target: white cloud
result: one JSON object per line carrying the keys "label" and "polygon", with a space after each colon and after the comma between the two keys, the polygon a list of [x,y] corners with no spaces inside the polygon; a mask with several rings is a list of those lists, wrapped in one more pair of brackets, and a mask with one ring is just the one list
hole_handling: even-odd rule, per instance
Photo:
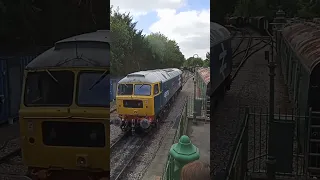
{"label": "white cloud", "polygon": [[115,7],[120,7],[120,11],[123,12],[130,12],[137,20],[138,16],[145,15],[149,12],[154,11],[158,9],[166,9],[164,8],[176,9],[181,7],[185,5],[185,0],[111,0],[109,3]]}
{"label": "white cloud", "polygon": [[152,32],[160,32],[165,35],[170,39],[175,40],[179,45],[182,52],[186,58],[193,56],[194,54],[198,54],[201,58],[205,58],[205,53],[210,51],[210,12],[209,7],[205,10],[198,10],[200,11],[193,10],[181,12],[176,11],[182,7],[188,7],[187,0],[134,0],[111,0],[110,3],[115,7],[119,6],[121,12],[130,12],[134,19],[139,22],[139,16],[149,14],[147,13],[156,11],[159,19],[150,26],[149,29]]}
{"label": "white cloud", "polygon": [[158,21],[151,25],[150,30],[152,32],[160,32],[165,35],[169,38],[175,40],[179,45],[183,54],[184,54],[186,58],[193,56],[194,54],[198,54],[200,57],[205,58],[206,52],[209,52],[210,48],[210,9],[198,11],[195,10],[182,12],[177,13],[175,9],[162,9],[157,11],[159,19]]}

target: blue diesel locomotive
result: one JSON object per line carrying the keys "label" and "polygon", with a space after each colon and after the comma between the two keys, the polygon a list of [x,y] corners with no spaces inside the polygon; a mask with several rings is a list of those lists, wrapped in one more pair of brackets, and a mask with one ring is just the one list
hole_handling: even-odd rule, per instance
{"label": "blue diesel locomotive", "polygon": [[170,69],[165,69],[142,71],[129,74],[118,82],[118,85],[116,99],[116,106],[119,117],[113,118],[113,124],[118,125],[123,131],[127,131],[131,129],[133,135],[138,127],[139,128],[145,131],[151,127],[159,127],[159,122],[166,114],[175,98],[182,89],[182,71],[178,69],[172,68]]}

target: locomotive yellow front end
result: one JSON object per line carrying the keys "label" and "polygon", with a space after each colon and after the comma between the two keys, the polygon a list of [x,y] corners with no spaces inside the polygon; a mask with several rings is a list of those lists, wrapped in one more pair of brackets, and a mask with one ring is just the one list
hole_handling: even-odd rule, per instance
{"label": "locomotive yellow front end", "polygon": [[181,79],[182,71],[174,68],[168,69],[161,69],[141,71],[129,74],[118,82],[116,101],[116,106],[119,116],[111,121],[117,126],[120,126],[123,131],[127,131],[131,129],[133,135],[138,130],[148,131],[153,127],[159,128],[159,123],[161,119],[165,118],[169,111],[170,106],[181,89],[182,88]]}
{"label": "locomotive yellow front end", "polygon": [[[109,166],[109,111],[108,102],[109,98],[106,92],[108,83],[107,77],[92,88],[93,84],[105,73],[101,70],[82,70],[60,70],[32,71],[26,72],[26,77],[23,96],[24,101],[20,110],[20,127],[22,138],[22,152],[24,161],[29,168],[30,174],[34,175],[47,174],[61,170],[55,174],[68,173],[75,171],[80,171],[87,170],[86,173],[93,176],[108,176]],[[63,170],[69,170],[64,173]]]}
{"label": "locomotive yellow front end", "polygon": [[[110,89],[109,76],[109,69],[105,67],[99,66],[88,65],[88,59],[78,56],[70,61],[61,61],[61,59],[56,59],[57,64],[53,64],[55,55],[56,54],[49,51],[44,53],[45,56],[39,56],[28,65],[26,69],[19,115],[20,121],[20,130],[22,138],[22,154],[24,163],[28,166],[28,175],[35,179],[88,179],[96,180],[109,177],[110,167],[110,144],[109,140],[110,126],[109,120],[110,115],[109,94]],[[88,57],[90,52],[80,48],[77,51],[84,54]],[[96,56],[89,61],[93,64],[100,61],[93,61],[100,58]],[[97,50],[97,42],[94,47],[91,51]],[[50,60],[45,66],[43,62],[47,62],[48,55]],[[77,46],[85,45],[79,41]],[[86,42],[86,47],[91,46]],[[65,57],[69,54],[65,52]]]}
{"label": "locomotive yellow front end", "polygon": [[157,120],[155,116],[154,105],[154,96],[155,92],[159,91],[158,86],[153,83],[141,83],[118,83],[118,89],[116,99],[117,113],[118,111],[119,117],[113,121],[116,125],[120,126],[122,130],[126,131],[130,129],[134,135],[136,129],[146,131],[151,127],[157,125]]}

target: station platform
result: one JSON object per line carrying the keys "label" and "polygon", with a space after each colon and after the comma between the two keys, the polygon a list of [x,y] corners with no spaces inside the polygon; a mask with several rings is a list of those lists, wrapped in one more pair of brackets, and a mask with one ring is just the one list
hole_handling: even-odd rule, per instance
{"label": "station platform", "polygon": [[155,157],[148,168],[142,179],[143,180],[160,180],[162,176],[167,162],[168,156],[168,154],[174,140],[175,132],[176,134],[176,129],[170,129],[163,140],[157,153]]}
{"label": "station platform", "polygon": [[197,118],[197,124],[194,124],[190,121],[189,125],[188,134],[191,140],[191,143],[198,147],[200,151],[200,158],[199,160],[208,164],[210,164],[210,122],[208,121],[199,121]]}

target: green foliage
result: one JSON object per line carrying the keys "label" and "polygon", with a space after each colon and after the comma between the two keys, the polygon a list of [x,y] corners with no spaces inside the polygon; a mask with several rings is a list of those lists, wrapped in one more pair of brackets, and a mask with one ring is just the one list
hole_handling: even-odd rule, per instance
{"label": "green foliage", "polygon": [[138,22],[133,22],[132,16],[128,13],[120,13],[119,8],[115,9],[111,8],[112,13],[110,23],[111,21],[111,30],[115,38],[111,46],[111,74],[114,76],[124,76],[128,74],[136,71],[153,69],[164,68],[180,68],[185,60],[184,56],[181,52],[179,47],[175,41],[169,39],[164,35],[160,33],[153,33],[147,36],[143,34],[142,30],[136,30],[136,23]]}
{"label": "green foliage", "polygon": [[210,52],[207,52],[206,55],[206,59],[202,60],[204,59],[197,57],[189,57],[185,62],[184,60],[183,66],[186,67],[210,67]]}
{"label": "green foliage", "polygon": [[206,55],[206,59],[204,60],[203,67],[210,67],[210,52],[207,52]]}
{"label": "green foliage", "polygon": [[202,67],[204,66],[204,62],[203,59],[202,59],[198,57],[189,57],[184,63],[184,67]]}

